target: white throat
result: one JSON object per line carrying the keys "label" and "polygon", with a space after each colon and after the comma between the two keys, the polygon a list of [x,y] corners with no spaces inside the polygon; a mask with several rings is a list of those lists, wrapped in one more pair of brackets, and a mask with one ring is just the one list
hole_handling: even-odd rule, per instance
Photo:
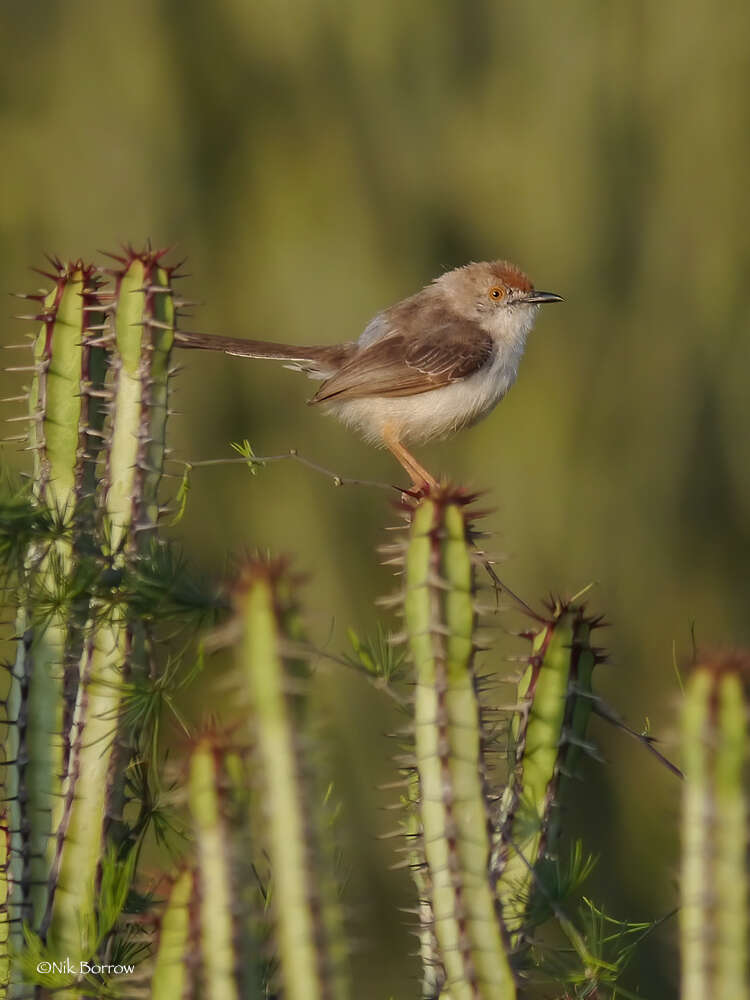
{"label": "white throat", "polygon": [[497,347],[497,354],[491,366],[498,381],[506,383],[501,391],[503,396],[516,377],[520,361],[524,351],[527,337],[533,326],[538,312],[538,306],[523,306],[521,307],[498,310],[484,327],[492,337]]}

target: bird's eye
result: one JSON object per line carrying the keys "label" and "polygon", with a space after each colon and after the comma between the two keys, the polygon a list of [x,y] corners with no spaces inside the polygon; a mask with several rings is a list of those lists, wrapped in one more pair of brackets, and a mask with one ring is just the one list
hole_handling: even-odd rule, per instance
{"label": "bird's eye", "polygon": [[501,287],[497,286],[493,286],[489,292],[489,297],[497,301],[501,300],[505,295],[505,290]]}

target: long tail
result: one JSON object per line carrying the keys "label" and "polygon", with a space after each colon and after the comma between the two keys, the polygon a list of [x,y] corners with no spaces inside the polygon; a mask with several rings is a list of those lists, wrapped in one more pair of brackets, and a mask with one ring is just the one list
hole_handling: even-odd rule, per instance
{"label": "long tail", "polygon": [[219,351],[229,355],[256,358],[297,361],[314,361],[319,359],[320,353],[326,348],[288,345],[262,341],[183,331],[175,331],[175,346],[183,348]]}
{"label": "long tail", "polygon": [[175,331],[175,346],[190,349],[219,351],[228,355],[253,358],[276,360],[285,362],[285,367],[305,373],[314,379],[324,379],[329,377],[348,360],[357,346],[353,343],[326,345],[299,346],[184,331]]}

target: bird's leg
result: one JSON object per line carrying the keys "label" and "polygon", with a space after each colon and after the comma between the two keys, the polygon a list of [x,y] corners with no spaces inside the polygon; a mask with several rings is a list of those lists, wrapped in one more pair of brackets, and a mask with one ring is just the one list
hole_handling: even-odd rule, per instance
{"label": "bird's leg", "polygon": [[428,472],[406,448],[401,442],[398,434],[391,425],[386,425],[383,431],[383,442],[410,476],[415,487],[420,490],[426,485],[433,489],[437,488],[438,484],[436,479]]}

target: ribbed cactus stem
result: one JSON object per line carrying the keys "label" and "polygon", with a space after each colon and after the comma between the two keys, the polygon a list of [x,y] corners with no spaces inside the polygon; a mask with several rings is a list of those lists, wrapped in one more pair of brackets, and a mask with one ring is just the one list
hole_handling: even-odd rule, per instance
{"label": "ribbed cactus stem", "polygon": [[[6,715],[2,792],[5,805],[1,835],[6,842],[5,870],[6,874],[6,910],[8,947],[20,948],[23,942],[22,921],[28,918],[28,894],[24,891],[23,874],[29,848],[28,833],[25,827],[25,812],[26,790],[25,773],[27,765],[26,736],[26,720],[28,708],[28,679],[24,669],[28,661],[23,641],[18,639],[16,661],[10,672],[8,692],[5,705]],[[26,609],[20,608],[16,617],[16,629],[19,637],[25,633]]]}
{"label": "ribbed cactus stem", "polygon": [[529,663],[518,685],[517,706],[510,728],[511,774],[501,802],[499,830],[493,847],[492,869],[504,922],[514,946],[520,941],[530,900],[535,890],[535,866],[540,859],[554,851],[559,835],[559,820],[563,780],[575,774],[581,752],[589,749],[585,736],[593,698],[591,683],[593,669],[603,656],[590,645],[590,630],[600,624],[598,620],[586,618],[582,607],[559,601],[552,603],[550,619],[531,635],[532,647]]}
{"label": "ribbed cactus stem", "polygon": [[[750,701],[739,676],[728,675],[720,687],[717,710],[718,729],[721,734],[716,750],[716,893],[718,902],[716,951],[717,958],[716,998],[750,997],[750,989],[748,960],[750,925],[748,918],[748,846],[750,842],[750,798],[747,781],[750,758],[748,738],[748,716]],[[750,681],[750,671],[744,681]]]}
{"label": "ribbed cactus stem", "polygon": [[703,658],[688,678],[682,714],[682,729],[684,776],[682,826],[682,906],[680,912],[682,952],[682,1000],[748,1000],[750,989],[748,954],[748,878],[747,855],[750,807],[747,779],[750,750],[748,720],[750,681],[750,655],[729,654]]}
{"label": "ribbed cactus stem", "polygon": [[50,878],[50,905],[45,917],[44,930],[49,925],[49,941],[64,954],[88,956],[96,943],[96,909],[98,872],[105,845],[104,834],[106,815],[107,790],[111,783],[110,769],[122,687],[122,672],[126,654],[126,632],[122,609],[115,607],[107,619],[96,624],[85,647],[71,739],[71,763],[63,801],[64,811],[57,836]]}
{"label": "ribbed cactus stem", "polygon": [[403,827],[409,848],[408,860],[411,873],[417,891],[419,928],[419,948],[422,965],[422,998],[446,996],[442,991],[445,981],[445,973],[434,928],[434,916],[432,906],[432,888],[428,866],[425,859],[424,840],[419,809],[419,776],[415,769],[408,774],[408,793],[404,801],[407,811]]}
{"label": "ribbed cactus stem", "polygon": [[474,569],[469,548],[465,511],[450,495],[421,501],[414,511],[406,556],[405,618],[416,676],[415,745],[420,787],[420,814],[430,886],[434,928],[446,974],[446,986],[454,1000],[509,1000],[517,995],[488,869],[491,844],[485,789],[481,713],[473,667],[476,622]]}
{"label": "ribbed cactus stem", "polygon": [[[72,954],[88,954],[96,942],[94,913],[100,864],[106,848],[111,820],[122,821],[125,772],[131,751],[129,742],[120,731],[119,716],[124,684],[128,670],[145,669],[145,641],[142,623],[132,621],[125,606],[115,602],[110,608],[96,600],[87,628],[88,640],[80,658],[79,681],[72,730],[70,762],[61,800],[62,810],[51,867],[49,901],[43,924],[52,940]],[[124,566],[140,548],[135,539],[143,527],[154,528],[158,514],[157,492],[163,466],[168,357],[175,315],[165,269],[159,265],[160,253],[129,253],[121,270],[116,273],[113,358],[115,381],[107,428],[109,446],[106,455],[103,497],[106,549],[115,566]]]}
{"label": "ribbed cactus stem", "polygon": [[222,816],[219,789],[219,766],[216,750],[208,740],[202,740],[191,754],[188,788],[188,799],[197,841],[198,873],[199,884],[200,940],[204,994],[207,1000],[237,1000],[236,963],[233,940],[233,901],[229,867],[230,851],[226,825]]}
{"label": "ribbed cactus stem", "polygon": [[10,962],[11,958],[10,947],[9,876],[9,854],[10,842],[7,823],[7,813],[4,809],[0,815],[0,1000],[6,1000],[10,979]]}
{"label": "ribbed cactus stem", "polygon": [[713,818],[709,783],[710,779],[709,763],[705,745],[709,718],[709,697],[712,685],[710,674],[701,671],[691,679],[682,710],[683,744],[683,766],[686,780],[683,791],[682,855],[681,878],[683,904],[680,913],[682,952],[682,1000],[699,1000],[710,995],[710,943],[706,931],[709,924],[707,917],[711,887],[710,859],[707,838]]}
{"label": "ribbed cactus stem", "polygon": [[160,922],[159,937],[151,984],[150,1000],[185,1000],[191,978],[193,959],[191,952],[191,910],[197,905],[194,872],[187,868],[182,871],[173,884]]}
{"label": "ribbed cactus stem", "polygon": [[175,313],[169,270],[159,264],[164,252],[145,251],[141,255],[129,250],[122,270],[115,272],[116,288],[115,336],[117,353],[114,399],[115,420],[112,429],[107,476],[107,504],[111,525],[111,551],[117,560],[123,560],[125,546],[142,548],[155,528],[159,513],[158,492],[163,469],[170,353],[174,336]]}
{"label": "ribbed cactus stem", "polygon": [[[124,804],[124,778],[131,747],[119,729],[119,714],[127,670],[145,669],[145,641],[142,623],[132,621],[125,606],[115,603],[107,609],[98,600],[91,609],[87,644],[80,657],[79,682],[72,729],[70,761],[60,803],[62,809],[51,866],[49,901],[42,926],[52,940],[72,954],[88,954],[96,942],[94,914],[99,870],[112,820],[121,821]],[[155,527],[158,515],[158,489],[163,466],[167,399],[168,358],[173,332],[174,312],[167,270],[159,265],[161,253],[129,251],[121,270],[116,273],[113,358],[115,381],[109,417],[103,496],[104,524],[108,553],[115,566],[124,566],[141,547],[135,540],[141,530]]]}
{"label": "ribbed cactus stem", "polygon": [[114,411],[116,418],[112,426],[108,464],[107,505],[111,528],[111,552],[121,558],[126,535],[134,519],[134,506],[137,495],[139,439],[142,433],[141,406],[144,391],[143,378],[146,369],[142,358],[143,318],[145,267],[137,257],[124,272],[118,276],[115,327],[115,339],[118,357],[114,390]]}
{"label": "ribbed cactus stem", "polygon": [[330,936],[335,921],[326,915],[327,906],[335,906],[321,887],[326,877],[313,866],[319,861],[315,846],[314,821],[310,815],[299,752],[298,714],[291,703],[290,688],[300,684],[283,662],[279,615],[279,567],[251,563],[235,586],[234,601],[241,636],[238,648],[241,690],[246,694],[249,713],[249,736],[252,742],[254,764],[261,781],[260,800],[264,813],[263,825],[257,831],[268,854],[272,876],[271,905],[275,944],[283,993],[290,1000],[324,1000],[346,996],[346,981],[334,954],[335,943]]}
{"label": "ribbed cactus stem", "polygon": [[170,376],[170,355],[174,340],[176,313],[173,294],[170,283],[171,273],[164,267],[152,264],[146,275],[149,285],[144,328],[150,336],[150,355],[148,375],[148,425],[147,436],[143,444],[143,483],[142,522],[139,535],[140,546],[145,547],[159,519],[159,489],[163,472],[166,449],[166,428],[168,413],[168,384]]}
{"label": "ribbed cactus stem", "polygon": [[[36,502],[53,510],[60,531],[52,542],[33,543],[28,553],[21,583],[22,602],[17,621],[18,646],[9,699],[9,718],[13,724],[14,774],[6,776],[6,786],[15,792],[15,804],[10,808],[12,895],[10,907],[14,917],[23,916],[33,928],[38,928],[47,904],[47,877],[53,849],[52,836],[59,826],[63,807],[62,789],[68,750],[68,735],[76,681],[64,682],[77,641],[72,626],[77,614],[64,593],[75,561],[75,520],[89,482],[87,423],[91,384],[90,326],[95,322],[96,292],[92,269],[78,261],[65,267],[55,260],[54,288],[43,300],[39,317],[43,324],[33,343],[33,373],[29,396],[29,443],[34,455],[33,497]],[[20,920],[13,923],[16,940],[20,930]]]}
{"label": "ribbed cactus stem", "polygon": [[45,299],[42,312],[44,323],[34,342],[33,353],[36,369],[30,393],[31,423],[30,443],[34,452],[34,494],[66,518],[72,518],[75,485],[82,469],[79,458],[81,414],[85,404],[80,384],[86,369],[84,362],[84,331],[87,325],[84,296],[91,280],[91,270],[78,262],[59,270],[56,286]]}
{"label": "ribbed cactus stem", "polygon": [[[43,305],[49,316],[36,338],[34,356],[38,371],[33,380],[31,399],[32,409],[31,440],[35,458],[35,497],[55,510],[64,523],[71,526],[76,503],[75,488],[83,473],[79,455],[83,398],[80,390],[84,361],[84,292],[90,277],[80,265],[67,268]],[[46,887],[52,835],[59,823],[65,745],[63,687],[67,626],[65,611],[53,613],[47,622],[35,625],[25,669],[30,671],[26,736],[28,763],[26,771],[28,821],[30,825],[29,858],[24,879],[28,886],[31,925],[37,928],[46,906]],[[42,588],[53,593],[70,574],[72,566],[72,537],[62,537],[43,555],[32,554],[30,560]]]}

